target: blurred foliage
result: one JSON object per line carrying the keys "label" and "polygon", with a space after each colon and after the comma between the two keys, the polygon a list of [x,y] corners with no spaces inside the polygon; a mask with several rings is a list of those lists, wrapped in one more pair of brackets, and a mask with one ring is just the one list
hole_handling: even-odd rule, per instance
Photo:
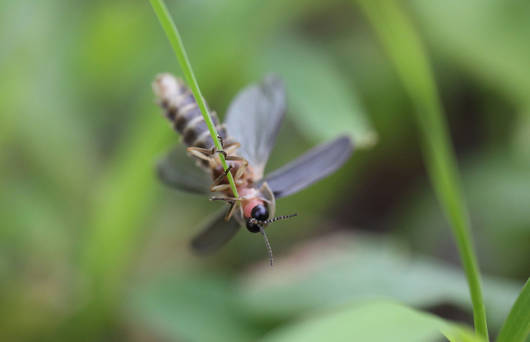
{"label": "blurred foliage", "polygon": [[[470,309],[467,285],[462,274],[448,265],[420,255],[413,256],[401,246],[390,240],[367,238],[360,236],[334,236],[297,250],[291,257],[286,259],[286,267],[279,266],[272,276],[265,271],[250,278],[242,292],[247,302],[256,313],[267,318],[295,316],[299,312],[310,309],[332,307],[344,303],[371,298],[392,298],[416,307],[433,307],[444,303]],[[492,325],[498,328],[506,316],[511,305],[515,300],[519,287],[517,283],[489,278],[485,282],[486,305],[491,309],[490,318]],[[298,270],[292,271],[292,264],[297,264]],[[322,288],[333,289],[323,294]]]}
{"label": "blurred foliage", "polygon": [[[464,189],[469,201],[479,258],[484,261],[483,270],[489,273],[506,276],[517,276],[523,278],[528,275],[528,263],[518,261],[527,259],[528,253],[527,248],[530,244],[528,206],[530,199],[530,165],[510,156],[509,151],[486,152],[472,157],[463,164]],[[440,212],[430,193],[423,193],[418,195],[415,201],[398,211],[399,220],[407,227],[410,235],[408,240],[419,249],[443,256],[452,250],[446,224],[443,220]],[[429,223],[430,228],[428,233],[420,228]]]}
{"label": "blurred foliage", "polygon": [[530,281],[527,281],[525,284],[504,323],[498,337],[497,341],[501,342],[506,341],[518,341],[522,342],[525,341],[530,333]]}
{"label": "blurred foliage", "polygon": [[[355,92],[343,77],[331,58],[325,54],[320,52],[323,48],[313,47],[301,38],[291,38],[281,42],[273,47],[268,54],[264,63],[266,69],[274,70],[282,76],[289,91],[289,100],[292,116],[301,132],[306,134],[309,140],[319,142],[332,139],[339,133],[347,133],[351,135],[357,148],[366,148],[374,145],[377,138],[375,133],[366,120],[364,111],[355,95]],[[305,56],[301,60],[300,56]]]}
{"label": "blurred foliage", "polygon": [[[201,334],[212,333],[199,330],[186,321],[200,322],[211,327],[213,331],[220,331],[213,326],[222,325],[227,340],[249,340],[244,334],[250,327],[271,326],[294,319],[301,313],[318,312],[348,305],[355,307],[366,303],[392,299],[411,306],[422,308],[432,308],[445,304],[467,310],[471,310],[466,281],[462,273],[448,265],[432,259],[412,254],[394,241],[360,235],[338,234],[304,244],[288,255],[281,257],[281,261],[272,271],[265,261],[235,282],[216,273],[207,276],[191,272],[172,273],[147,280],[131,293],[132,312],[159,327],[161,332],[170,336],[189,336],[188,340],[202,340]],[[516,282],[488,277],[484,280],[486,305],[490,310],[490,325],[496,329],[500,327],[517,295],[519,287]],[[222,321],[217,318],[219,307],[223,309]],[[171,297],[175,290],[183,295]],[[197,306],[191,308],[190,297]],[[350,335],[356,329],[344,331]],[[174,318],[168,322],[167,316]]]}
{"label": "blurred foliage", "polygon": [[[371,149],[359,150],[340,172],[296,195],[278,202],[279,213],[298,211],[300,218],[275,225],[269,232],[277,262],[273,269],[254,265],[266,257],[263,241],[242,231],[219,255],[203,259],[190,255],[187,244],[201,218],[218,207],[205,198],[173,192],[158,185],[152,168],[157,158],[178,141],[154,104],[150,84],[155,74],[165,71],[179,72],[174,56],[148,2],[50,0],[45,2],[23,1],[0,1],[0,305],[0,341],[48,340],[242,341],[289,336],[303,338],[314,329],[324,333],[327,323],[335,328],[337,336],[348,336],[356,317],[366,315],[366,334],[374,332],[372,317],[388,317],[389,327],[396,315],[410,315],[411,333],[440,332],[433,316],[395,304],[380,304],[380,298],[389,299],[457,321],[469,322],[469,297],[458,265],[454,244],[425,178],[415,131],[409,113],[413,110],[366,20],[351,2],[305,0],[264,2],[243,0],[167,2],[182,35],[203,92],[211,107],[222,115],[238,89],[272,71],[285,78],[290,106],[268,169],[276,168],[310,147],[344,131],[354,134],[360,145],[378,141]],[[494,336],[530,272],[530,213],[526,210],[529,199],[529,59],[530,5],[524,1],[451,2],[410,1],[405,5],[429,51],[459,158],[485,282],[486,308]],[[333,254],[324,248],[332,231],[354,231],[355,244]],[[326,312],[321,323],[296,323],[300,317]],[[311,247],[304,253],[291,252],[304,239]],[[359,230],[378,231],[368,240],[359,237]]]}
{"label": "blurred foliage", "polygon": [[[319,317],[311,318],[297,324],[292,325],[273,333],[264,340],[267,341],[320,341],[326,339],[334,341],[368,340],[385,341],[401,340],[405,341],[439,341],[444,334],[450,341],[460,341],[475,342],[483,341],[464,328],[444,322],[437,317],[415,311],[409,308],[391,302],[376,301],[369,303],[365,303],[351,308],[325,314]],[[383,328],[380,323],[384,322]]]}

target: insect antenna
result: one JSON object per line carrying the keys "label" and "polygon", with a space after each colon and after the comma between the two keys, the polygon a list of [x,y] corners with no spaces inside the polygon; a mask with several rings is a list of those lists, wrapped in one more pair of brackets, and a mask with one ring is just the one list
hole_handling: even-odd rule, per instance
{"label": "insect antenna", "polygon": [[250,222],[258,225],[260,231],[264,238],[266,246],[268,251],[270,266],[273,266],[273,255],[271,246],[266,233],[263,227],[263,225],[290,218],[297,216],[297,212],[293,214],[275,217],[267,220],[261,221],[256,220],[256,219],[251,217]]}
{"label": "insect antenna", "polygon": [[273,260],[274,262],[273,256],[272,249],[266,233],[262,226],[260,225],[259,227],[260,231],[264,238],[268,253],[269,257],[270,266],[272,267],[273,265]]}
{"label": "insect antenna", "polygon": [[288,215],[279,216],[263,221],[258,221],[259,223],[266,224],[272,223],[277,221],[291,218],[297,216],[297,213],[292,213],[294,214]]}
{"label": "insect antenna", "polygon": [[[256,224],[260,225],[260,226],[276,222],[277,221],[291,218],[297,216],[297,213],[292,213],[294,214],[274,217],[273,218],[261,221],[254,218],[250,218],[250,222]],[[217,200],[221,198],[217,198],[211,197],[210,200]]]}

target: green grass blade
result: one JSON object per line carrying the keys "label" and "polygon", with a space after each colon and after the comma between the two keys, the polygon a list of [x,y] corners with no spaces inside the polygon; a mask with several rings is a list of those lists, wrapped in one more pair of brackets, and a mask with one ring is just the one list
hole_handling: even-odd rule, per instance
{"label": "green grass blade", "polygon": [[[165,32],[175,52],[178,61],[184,74],[185,79],[190,87],[197,102],[214,143],[217,150],[222,150],[222,147],[217,137],[218,135],[215,127],[209,114],[207,107],[194,74],[188,57],[178,30],[172,19],[166,6],[163,0],[149,0],[157,16],[159,21]],[[231,172],[228,172],[227,177],[234,195],[237,199],[239,196]],[[228,167],[223,154],[218,154],[225,171]]]}
{"label": "green grass blade", "polygon": [[439,97],[429,62],[419,37],[398,3],[394,1],[376,0],[378,1],[360,0],[358,2],[371,23],[395,66],[397,72],[416,107],[416,117],[423,140],[423,150],[430,178],[438,198],[449,221],[456,241],[469,286],[473,308],[475,328],[478,334],[487,338],[488,334],[485,308],[483,300],[480,282],[480,275],[471,237],[469,215],[460,188],[456,161],[450,140]]}
{"label": "green grass blade", "polygon": [[515,342],[524,341],[530,335],[530,280],[527,281],[520,294],[513,306],[497,338],[497,342]]}

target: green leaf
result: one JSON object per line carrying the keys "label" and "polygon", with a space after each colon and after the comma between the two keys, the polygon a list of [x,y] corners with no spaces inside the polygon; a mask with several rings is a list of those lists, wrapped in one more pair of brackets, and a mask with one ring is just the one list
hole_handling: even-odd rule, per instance
{"label": "green leaf", "polygon": [[[250,312],[261,319],[288,318],[311,310],[336,307],[346,302],[366,300],[372,298],[390,298],[415,307],[427,307],[442,304],[452,304],[466,310],[471,308],[465,278],[461,271],[441,262],[428,258],[409,254],[393,241],[341,234],[307,244],[288,257],[284,256],[275,264],[273,272],[266,268],[261,269],[249,275],[242,284],[241,295]],[[485,297],[488,308],[493,312],[502,313],[501,320],[504,318],[517,295],[518,284],[501,280],[485,278]],[[500,317],[494,314],[491,318]]]}
{"label": "green leaf", "polygon": [[482,341],[466,329],[445,321],[433,315],[421,312],[393,302],[383,301],[375,301],[356,305],[351,305],[341,310],[328,312],[279,329],[266,337],[263,341],[269,342],[326,341],[369,341],[374,342],[385,341],[439,341],[444,334],[452,341]]}
{"label": "green leaf", "polygon": [[515,342],[524,341],[530,335],[530,282],[528,279],[527,281],[511,310],[501,330],[497,339],[497,342]]}
{"label": "green leaf", "polygon": [[285,81],[287,90],[289,110],[289,118],[295,120],[296,126],[311,140],[317,143],[334,138],[339,134],[346,133],[352,136],[358,148],[371,147],[377,141],[377,135],[371,126],[352,84],[343,77],[329,56],[317,47],[298,39],[292,38],[281,42],[265,54],[264,69],[279,74]]}

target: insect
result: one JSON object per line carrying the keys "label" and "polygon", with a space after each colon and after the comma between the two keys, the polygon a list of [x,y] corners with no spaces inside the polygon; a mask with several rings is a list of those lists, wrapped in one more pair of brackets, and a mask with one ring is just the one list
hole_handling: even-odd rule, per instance
{"label": "insect", "polygon": [[[166,118],[172,123],[173,127],[182,137],[182,141],[187,147],[178,146],[157,164],[158,175],[162,182],[171,187],[193,193],[208,194],[216,193],[210,199],[228,202],[228,209],[220,211],[209,220],[197,236],[192,239],[191,245],[193,250],[201,254],[214,252],[230,240],[243,225],[252,233],[261,232],[264,236],[272,266],[272,252],[264,228],[275,221],[292,217],[297,214],[275,217],[276,199],[296,193],[337,170],[352,155],[353,145],[350,137],[342,136],[312,149],[286,165],[264,177],[264,170],[286,111],[286,96],[282,81],[274,75],[267,76],[260,84],[253,84],[240,91],[228,108],[225,123],[221,124],[215,112],[210,113],[223,148],[217,151],[191,90],[181,80],[168,73],[157,75],[153,85],[153,90]],[[228,171],[232,173],[240,198],[234,197],[226,176]],[[229,169],[224,171],[218,154],[224,154]]]}

